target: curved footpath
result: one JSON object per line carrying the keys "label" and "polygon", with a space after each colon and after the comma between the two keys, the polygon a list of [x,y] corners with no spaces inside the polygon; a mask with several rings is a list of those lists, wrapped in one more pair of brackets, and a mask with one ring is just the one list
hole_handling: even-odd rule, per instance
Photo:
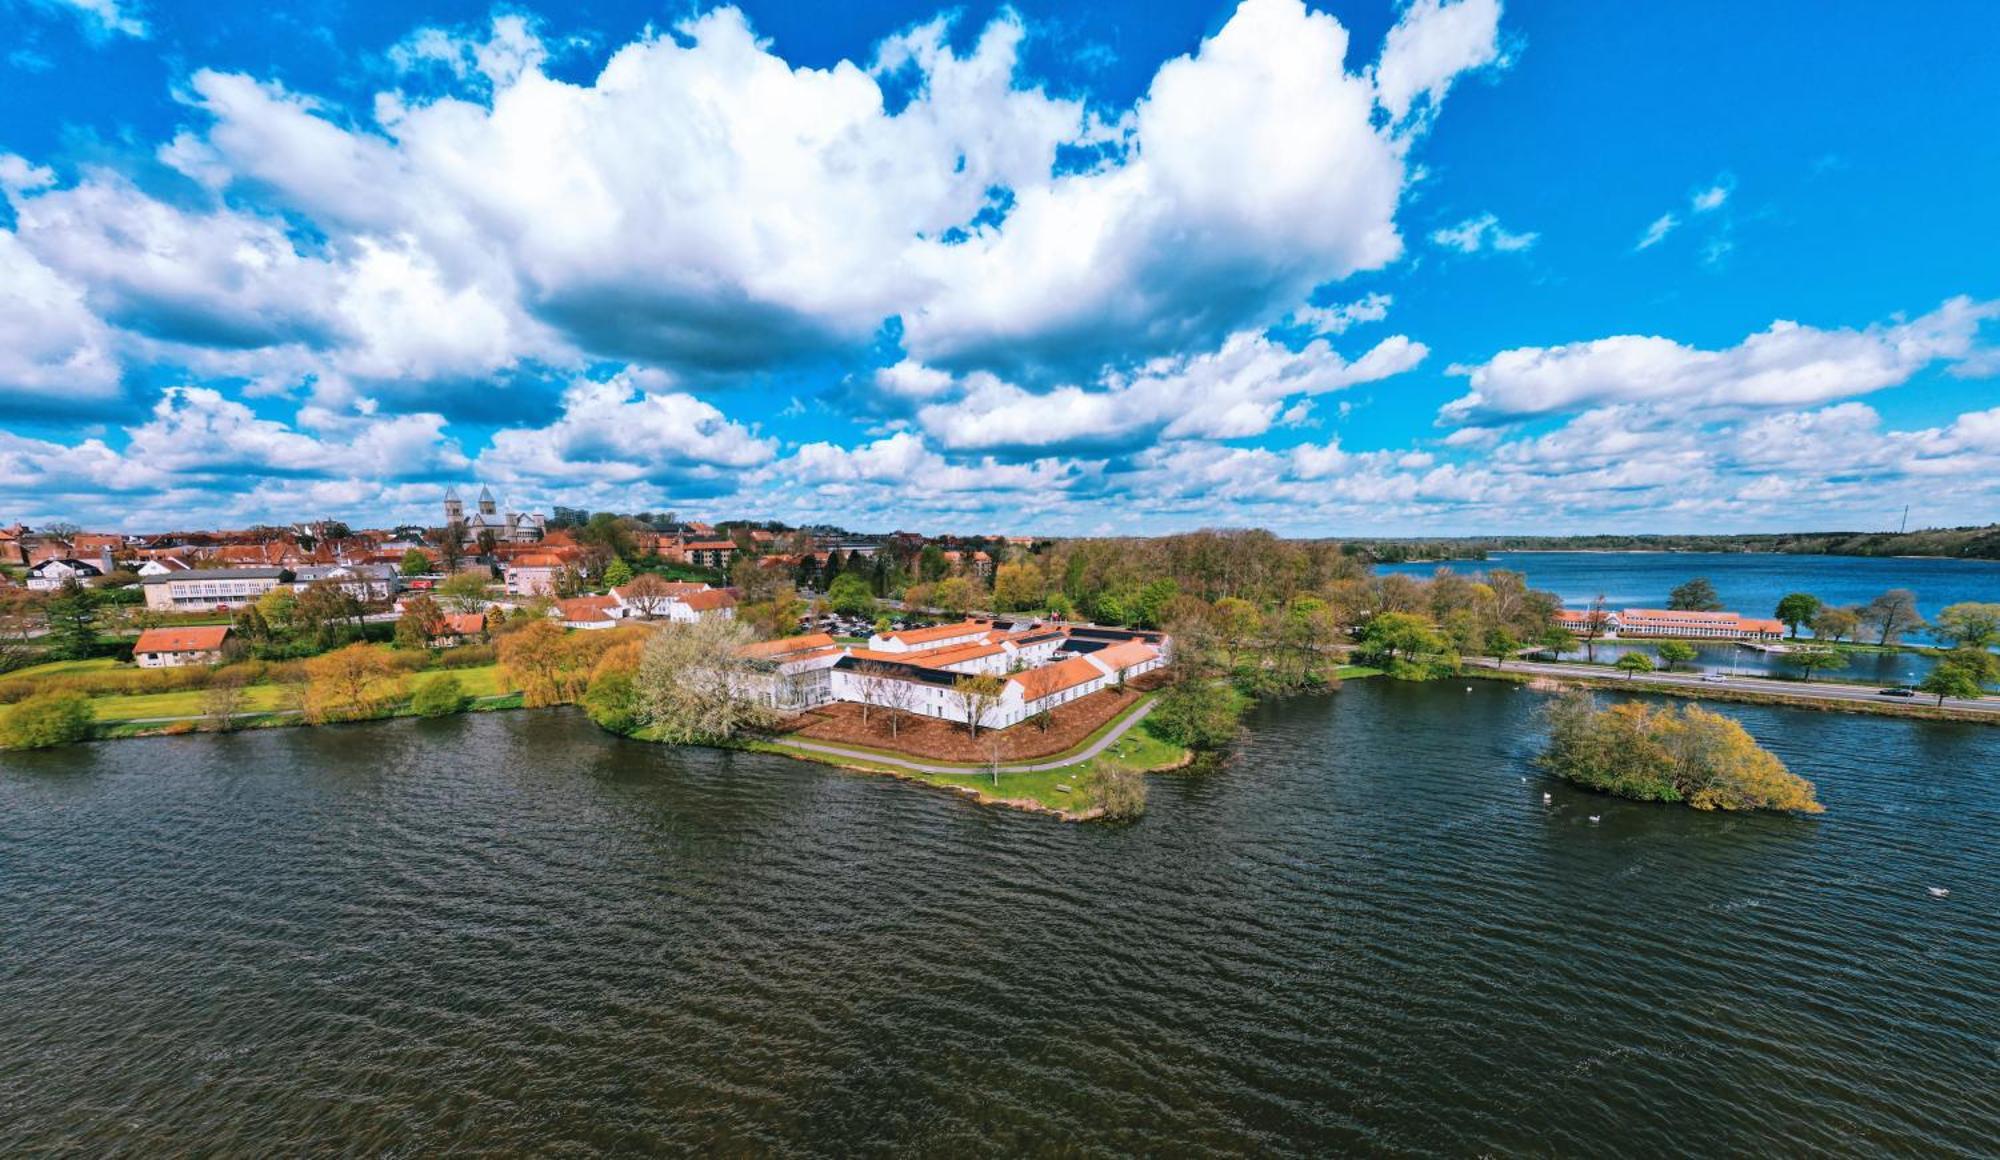
{"label": "curved footpath", "polygon": [[846,748],[818,742],[791,740],[772,743],[787,748],[805,750],[829,756],[861,761],[924,773],[945,774],[1038,772],[1062,768],[1092,759],[1121,738],[1135,725],[1149,715],[1157,702],[1149,699],[1133,710],[1096,741],[1080,750],[1036,762],[995,765],[935,765],[878,752]]}

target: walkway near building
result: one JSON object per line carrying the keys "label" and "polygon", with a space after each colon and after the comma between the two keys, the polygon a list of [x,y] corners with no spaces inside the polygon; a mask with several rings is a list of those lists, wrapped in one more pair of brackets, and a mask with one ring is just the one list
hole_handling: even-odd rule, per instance
{"label": "walkway near building", "polygon": [[776,743],[781,747],[922,773],[945,774],[983,773],[994,769],[1000,774],[1048,771],[1078,764],[1096,757],[1123,737],[1133,727],[1149,715],[1157,702],[1150,699],[1140,704],[1093,742],[1081,749],[1034,762],[994,765],[942,765],[887,754],[808,741],[788,740]]}

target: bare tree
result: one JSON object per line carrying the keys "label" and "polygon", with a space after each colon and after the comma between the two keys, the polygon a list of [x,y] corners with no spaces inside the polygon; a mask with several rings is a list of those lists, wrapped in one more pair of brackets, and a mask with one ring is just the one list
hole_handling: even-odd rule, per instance
{"label": "bare tree", "polygon": [[958,706],[964,715],[969,734],[975,739],[986,717],[1002,698],[1006,683],[999,677],[987,673],[959,677],[954,683],[951,691]]}
{"label": "bare tree", "polygon": [[642,619],[651,620],[664,613],[672,599],[673,589],[669,583],[656,574],[642,573],[618,590],[618,595]]}
{"label": "bare tree", "polygon": [[1606,609],[1606,597],[1600,593],[1591,603],[1579,627],[1578,636],[1586,646],[1587,660],[1594,663],[1594,642],[1605,635],[1609,627],[1610,617]]}
{"label": "bare tree", "polygon": [[921,690],[915,683],[905,680],[894,679],[884,682],[880,703],[885,712],[892,739],[898,737],[901,720],[907,715],[915,711],[921,698]]}
{"label": "bare tree", "polygon": [[886,708],[887,699],[894,695],[894,688],[904,683],[896,678],[896,670],[889,665],[879,662],[864,662],[855,668],[855,681],[860,697],[862,722],[865,726],[870,721],[871,711],[877,708]]}
{"label": "bare tree", "polygon": [[224,669],[214,675],[201,697],[202,727],[206,732],[232,732],[239,724],[238,718],[243,713],[248,702],[245,674],[236,669]]}

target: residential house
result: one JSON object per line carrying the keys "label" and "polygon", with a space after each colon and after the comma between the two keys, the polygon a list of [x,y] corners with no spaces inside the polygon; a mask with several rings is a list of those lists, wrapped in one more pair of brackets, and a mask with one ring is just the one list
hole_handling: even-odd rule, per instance
{"label": "residential house", "polygon": [[433,648],[450,647],[478,642],[483,639],[487,630],[487,616],[483,613],[453,613],[445,615],[443,629],[433,637],[430,643]]}
{"label": "residential house", "polygon": [[109,570],[93,563],[75,558],[53,558],[43,560],[29,568],[26,588],[36,591],[51,591],[61,588],[67,581],[74,579],[84,585],[102,577]]}
{"label": "residential house", "polygon": [[134,570],[141,577],[161,576],[191,570],[191,565],[177,556],[168,555],[147,558]]}
{"label": "residential house", "polygon": [[650,619],[670,616],[668,605],[682,596],[710,590],[708,584],[674,581],[659,586],[657,597],[638,594],[631,585],[612,588],[610,594],[619,606],[621,618]]}
{"label": "residential house", "polygon": [[708,588],[700,591],[685,593],[674,598],[667,603],[666,618],[678,622],[691,622],[710,617],[725,619],[734,619],[737,601],[733,590],[722,588]]}
{"label": "residential house", "polygon": [[27,561],[24,546],[24,540],[30,533],[30,529],[19,523],[0,528],[0,564],[25,565]]}
{"label": "residential house", "polygon": [[203,568],[143,578],[146,606],[157,611],[189,611],[224,608],[239,608],[255,602],[272,589],[290,581],[291,573],[280,567],[249,567],[245,568]]}
{"label": "residential house", "polygon": [[503,563],[504,588],[507,594],[518,596],[552,595],[555,591],[558,577],[567,564],[561,556],[548,552],[530,552],[513,557]]}
{"label": "residential house", "polygon": [[148,629],[141,633],[133,648],[134,661],[142,668],[156,668],[216,664],[222,660],[224,645],[231,631],[228,625],[216,626],[195,626]]}
{"label": "residential house", "polygon": [[590,595],[557,601],[549,614],[568,628],[584,630],[596,630],[616,627],[623,617],[622,607],[613,595]]}

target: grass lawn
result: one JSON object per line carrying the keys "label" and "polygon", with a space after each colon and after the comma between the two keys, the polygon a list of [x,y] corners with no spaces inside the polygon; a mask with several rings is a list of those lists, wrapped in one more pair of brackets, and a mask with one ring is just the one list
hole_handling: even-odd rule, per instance
{"label": "grass lawn", "polygon": [[97,657],[83,660],[54,661],[22,668],[0,676],[0,680],[15,680],[62,676],[115,669],[121,663],[114,657]]}
{"label": "grass lawn", "polygon": [[1367,678],[1382,675],[1384,670],[1364,665],[1344,664],[1334,670],[1334,676],[1342,680]]}
{"label": "grass lawn", "polygon": [[[158,693],[92,697],[92,703],[98,722],[107,724],[155,718],[194,717],[202,715],[203,689],[191,689]],[[478,708],[489,709],[519,707],[519,697],[502,688],[497,664],[445,671],[457,676],[468,697],[486,699]],[[266,712],[283,709],[287,690],[278,685],[251,685],[244,689],[243,713]],[[107,658],[84,661],[59,662],[9,674],[8,679],[30,674],[48,676],[116,667]],[[434,671],[424,671],[399,682],[398,700],[407,696],[413,683],[431,677]],[[0,721],[12,708],[0,706]]]}

